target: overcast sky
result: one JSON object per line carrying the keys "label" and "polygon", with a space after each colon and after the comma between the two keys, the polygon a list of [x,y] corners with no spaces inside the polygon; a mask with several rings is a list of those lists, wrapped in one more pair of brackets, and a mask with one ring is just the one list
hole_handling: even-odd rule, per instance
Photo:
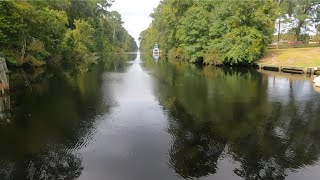
{"label": "overcast sky", "polygon": [[124,26],[129,33],[137,40],[141,31],[145,30],[149,25],[151,23],[151,19],[150,15],[153,11],[153,8],[157,7],[158,3],[159,5],[160,0],[115,0],[111,8],[111,10],[115,10],[119,12],[121,15],[124,22]]}

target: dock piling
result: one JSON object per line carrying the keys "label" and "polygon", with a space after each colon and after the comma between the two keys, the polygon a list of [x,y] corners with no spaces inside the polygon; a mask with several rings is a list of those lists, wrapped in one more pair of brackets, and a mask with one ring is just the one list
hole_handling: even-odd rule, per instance
{"label": "dock piling", "polygon": [[287,66],[269,65],[264,64],[260,63],[256,63],[255,65],[258,69],[262,70],[271,71],[281,72],[285,73],[302,74],[319,75],[320,75],[320,67],[301,67]]}

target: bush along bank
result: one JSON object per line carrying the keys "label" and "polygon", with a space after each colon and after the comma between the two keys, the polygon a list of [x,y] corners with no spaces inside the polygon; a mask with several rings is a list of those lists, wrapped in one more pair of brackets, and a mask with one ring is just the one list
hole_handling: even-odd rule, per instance
{"label": "bush along bank", "polygon": [[[163,0],[150,16],[154,19],[149,27],[140,34],[140,49],[143,51],[149,51],[155,43],[159,44],[162,54],[172,59],[194,63],[199,63],[219,65],[224,64],[232,65],[251,64],[258,59],[264,56],[267,47],[271,42],[275,32],[276,21],[282,16],[290,14],[294,18],[299,16],[299,10],[293,8],[312,7],[316,7],[320,1],[311,2],[278,0],[280,1],[269,0],[259,1],[254,0],[240,1],[234,1],[230,0],[224,1],[205,1],[187,0],[183,1],[167,0]],[[303,28],[299,24],[291,31]],[[307,20],[299,18],[299,22],[303,24]],[[302,11],[307,13],[311,12],[313,8]],[[298,36],[302,31],[297,31]]]}
{"label": "bush along bank", "polygon": [[0,56],[6,58],[12,68],[27,67],[35,67],[51,65],[61,68],[76,72],[86,72],[92,64],[96,64],[100,61],[105,61],[113,52],[135,51],[137,48],[134,38],[123,28],[120,13],[113,11],[107,11],[111,4],[111,0],[90,0],[86,1],[66,0],[60,1],[4,1],[0,2]]}

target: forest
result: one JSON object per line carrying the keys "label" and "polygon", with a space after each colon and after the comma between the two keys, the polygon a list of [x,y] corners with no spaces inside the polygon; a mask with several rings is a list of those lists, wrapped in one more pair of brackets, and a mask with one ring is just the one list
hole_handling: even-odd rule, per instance
{"label": "forest", "polygon": [[74,72],[86,72],[93,65],[103,61],[108,61],[108,58],[111,54],[129,51],[134,51],[138,48],[134,39],[124,28],[121,16],[117,11],[108,11],[112,4],[113,0],[89,0],[85,1],[69,0],[50,1],[52,0],[34,1],[0,1],[0,57],[6,58],[8,63],[14,68],[47,66],[62,68]]}
{"label": "forest", "polygon": [[140,34],[140,48],[143,52],[151,50],[154,44],[159,44],[162,55],[174,60],[217,65],[226,64],[249,64],[262,57],[275,35],[281,32],[287,34],[292,34],[296,42],[301,40],[312,31],[314,35],[318,35],[320,31],[320,0],[266,0],[260,1],[254,0],[236,1],[232,0],[220,1],[216,0],[212,1],[182,0],[163,0],[151,15],[153,20],[150,26]]}

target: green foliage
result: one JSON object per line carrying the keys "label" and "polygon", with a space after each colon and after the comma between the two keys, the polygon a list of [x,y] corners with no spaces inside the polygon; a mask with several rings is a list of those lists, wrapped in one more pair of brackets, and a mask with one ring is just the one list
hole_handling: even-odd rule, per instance
{"label": "green foliage", "polygon": [[291,16],[296,20],[297,20],[297,25],[292,29],[295,31],[296,35],[296,39],[298,40],[300,39],[298,39],[303,27],[304,27],[305,32],[307,30],[306,28],[311,24],[316,23],[320,21],[320,0],[308,0],[304,1],[298,0],[292,0],[290,4],[293,7],[291,8],[293,12]]}
{"label": "green foliage", "polygon": [[207,43],[209,32],[209,26],[208,21],[209,23],[208,11],[207,11],[202,7],[197,4],[195,4],[195,5],[191,7],[185,12],[185,16],[182,17],[179,24],[177,32],[176,37],[179,43],[179,47],[180,47],[186,52],[188,57],[191,57],[190,62],[196,62],[203,57],[205,52],[204,52],[206,45],[207,47]]}
{"label": "green foliage", "polygon": [[[320,0],[278,0],[278,5],[280,9],[278,18],[277,23],[279,40],[288,39],[287,35],[290,34],[290,37],[292,34],[295,36],[290,38],[290,40],[295,41],[306,41],[308,36],[315,33],[313,30],[318,31],[319,24],[320,20]],[[276,41],[278,41],[278,37],[277,39]]]}
{"label": "green foliage", "polygon": [[122,26],[121,17],[119,13],[115,12],[110,12],[106,10],[110,5],[112,1],[108,0],[97,0],[79,1],[73,0],[51,1],[48,0],[44,1],[0,1],[0,55],[6,58],[12,64],[16,66],[28,65],[31,66],[40,66],[54,64],[63,68],[72,69],[72,71],[82,72],[87,71],[89,66],[105,59],[116,51],[122,52],[125,51],[135,51],[137,48],[135,41]]}
{"label": "green foliage", "polygon": [[[141,33],[140,40],[142,50],[150,50],[154,44],[158,43],[163,52],[170,52],[170,56],[179,59],[195,63],[217,64],[226,63],[231,64],[250,63],[262,56],[267,46],[272,40],[276,15],[278,11],[278,7],[275,1],[268,0],[264,1],[246,0],[248,1],[199,1],[193,0],[185,1],[163,0],[151,16],[153,17],[153,21],[150,27]],[[171,54],[175,51],[176,55]]]}
{"label": "green foliage", "polygon": [[75,29],[71,30],[68,31],[65,36],[62,46],[64,51],[64,55],[66,62],[66,64],[70,66],[74,66],[75,67],[71,69],[75,69],[78,71],[87,71],[87,69],[89,65],[97,62],[97,58],[94,48],[94,40],[93,42],[94,34],[94,30],[91,26],[87,21],[80,20],[76,20],[74,21]]}

